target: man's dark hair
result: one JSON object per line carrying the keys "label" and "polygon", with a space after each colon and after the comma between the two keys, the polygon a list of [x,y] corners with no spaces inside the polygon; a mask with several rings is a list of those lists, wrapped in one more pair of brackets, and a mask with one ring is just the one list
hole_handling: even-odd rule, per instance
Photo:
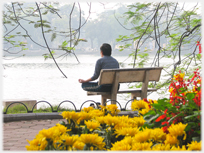
{"label": "man's dark hair", "polygon": [[100,48],[100,49],[103,53],[103,55],[110,56],[112,51],[111,45],[106,43],[102,44],[102,46]]}

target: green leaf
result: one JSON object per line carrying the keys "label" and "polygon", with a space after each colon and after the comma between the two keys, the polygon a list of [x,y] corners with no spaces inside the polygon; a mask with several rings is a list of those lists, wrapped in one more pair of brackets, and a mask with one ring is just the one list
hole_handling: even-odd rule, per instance
{"label": "green leaf", "polygon": [[199,114],[200,116],[200,113],[196,113],[196,114],[185,116],[184,119],[190,119],[198,116]]}
{"label": "green leaf", "polygon": [[146,120],[147,123],[151,123],[151,121],[152,121],[160,116],[160,114],[156,114],[156,115],[152,117],[148,120]]}
{"label": "green leaf", "polygon": [[195,93],[187,93],[186,96],[188,100],[192,100],[195,96]]}
{"label": "green leaf", "polygon": [[163,110],[164,112],[165,108],[159,104],[152,104],[152,105],[155,109],[162,110]]}
{"label": "green leaf", "polygon": [[64,41],[61,46],[62,48],[66,46],[68,43],[67,41]]}
{"label": "green leaf", "polygon": [[51,37],[51,41],[53,41],[56,37],[56,33],[53,33]]}
{"label": "green leaf", "polygon": [[201,138],[199,137],[192,137],[192,141],[195,141],[200,142],[201,140]]}

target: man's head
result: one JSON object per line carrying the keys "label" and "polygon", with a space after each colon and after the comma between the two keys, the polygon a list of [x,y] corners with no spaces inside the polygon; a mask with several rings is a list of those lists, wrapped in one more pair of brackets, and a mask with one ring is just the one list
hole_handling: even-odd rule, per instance
{"label": "man's head", "polygon": [[106,43],[102,44],[102,46],[100,48],[100,49],[104,56],[110,56],[112,51],[111,45]]}

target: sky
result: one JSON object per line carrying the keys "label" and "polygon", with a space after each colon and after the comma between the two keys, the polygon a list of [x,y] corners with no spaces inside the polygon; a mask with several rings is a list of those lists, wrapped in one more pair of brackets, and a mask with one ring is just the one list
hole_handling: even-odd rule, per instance
{"label": "sky", "polygon": [[[91,14],[90,19],[94,19],[97,18],[97,14],[102,12],[106,10],[110,10],[117,9],[120,5],[121,4],[129,5],[135,2],[141,2],[137,0],[127,1],[114,1],[110,0],[109,2],[105,1],[92,1],[91,4]],[[185,6],[184,9],[186,10],[193,9],[192,6],[195,6],[196,3],[198,3],[198,6],[201,6],[201,2],[199,1],[190,1],[184,0],[186,1],[177,1],[175,2],[179,2],[180,7],[181,5],[182,7],[185,2]],[[89,8],[90,2],[86,3],[88,2],[83,1],[79,1],[80,3],[81,8],[84,12],[87,17],[89,13]],[[197,13],[201,13],[201,9],[197,11],[199,12]],[[149,1],[145,1],[143,2],[147,2]],[[155,2],[154,0],[153,2]],[[77,4],[76,6],[78,6]]]}

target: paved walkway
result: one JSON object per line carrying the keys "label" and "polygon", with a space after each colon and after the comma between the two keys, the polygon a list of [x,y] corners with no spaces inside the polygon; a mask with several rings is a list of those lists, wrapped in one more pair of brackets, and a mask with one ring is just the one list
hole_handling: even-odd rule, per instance
{"label": "paved walkway", "polygon": [[25,140],[33,140],[38,132],[44,128],[45,129],[47,129],[54,126],[60,121],[66,121],[63,119],[54,119],[50,120],[46,119],[48,120],[33,120],[21,121],[9,122],[3,123],[3,151],[26,151],[26,150],[25,146],[30,144]]}

